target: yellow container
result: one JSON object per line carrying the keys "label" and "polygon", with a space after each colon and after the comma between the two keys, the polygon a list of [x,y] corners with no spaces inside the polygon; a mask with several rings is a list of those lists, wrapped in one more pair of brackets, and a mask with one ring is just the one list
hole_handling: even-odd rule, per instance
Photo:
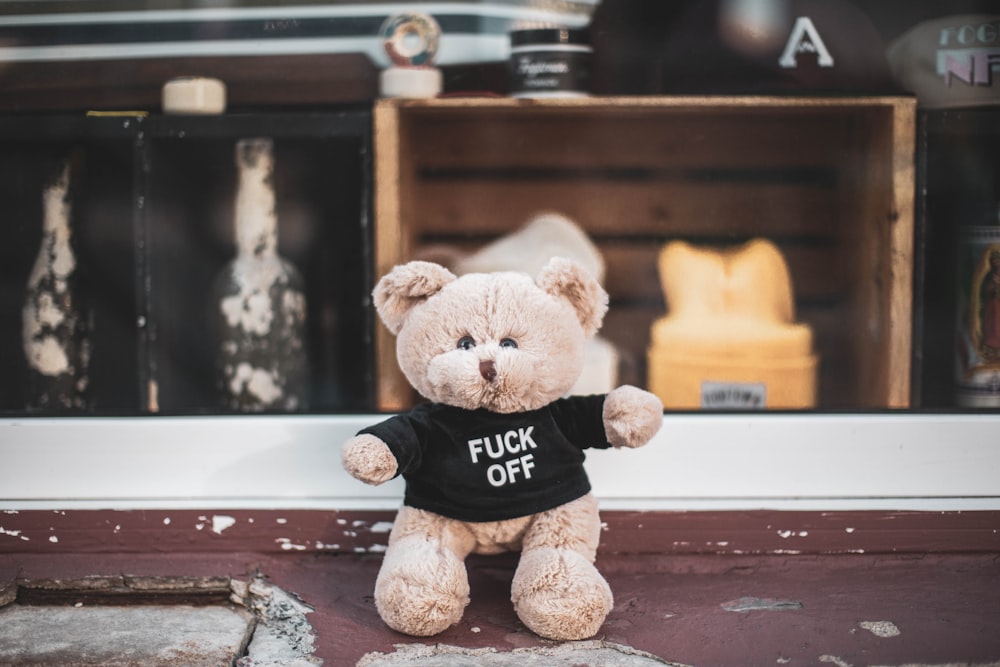
{"label": "yellow container", "polygon": [[660,278],[670,313],[653,323],[648,358],[648,389],[659,396],[667,408],[684,409],[707,408],[812,408],[817,404],[817,380],[818,360],[813,351],[812,330],[806,325],[794,322],[794,306],[790,276],[783,256],[770,241],[756,239],[738,248],[725,250],[697,248],[681,241],[665,245],[659,256]]}

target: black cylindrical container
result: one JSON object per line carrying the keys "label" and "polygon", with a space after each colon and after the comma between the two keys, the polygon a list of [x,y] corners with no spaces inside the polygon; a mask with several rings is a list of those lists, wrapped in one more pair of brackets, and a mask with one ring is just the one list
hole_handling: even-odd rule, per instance
{"label": "black cylindrical container", "polygon": [[589,94],[589,74],[592,51],[586,29],[549,28],[533,28],[510,32],[511,50],[509,67],[511,80],[510,93],[516,97],[562,97],[585,96]]}

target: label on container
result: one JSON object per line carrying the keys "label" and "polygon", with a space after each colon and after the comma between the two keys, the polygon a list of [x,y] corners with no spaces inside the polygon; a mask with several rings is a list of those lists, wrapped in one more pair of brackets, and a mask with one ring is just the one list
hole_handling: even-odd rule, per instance
{"label": "label on container", "polygon": [[704,409],[725,409],[754,410],[766,408],[766,385],[762,383],[751,383],[704,381],[701,385],[701,393],[700,406]]}
{"label": "label on container", "polygon": [[511,95],[529,97],[535,95],[586,95],[589,90],[589,71],[592,49],[588,46],[563,44],[555,45],[521,46],[512,49],[510,62],[511,86]]}
{"label": "label on container", "polygon": [[957,403],[964,407],[1000,407],[1000,225],[965,229],[959,242],[958,277],[956,300],[958,310],[956,364]]}

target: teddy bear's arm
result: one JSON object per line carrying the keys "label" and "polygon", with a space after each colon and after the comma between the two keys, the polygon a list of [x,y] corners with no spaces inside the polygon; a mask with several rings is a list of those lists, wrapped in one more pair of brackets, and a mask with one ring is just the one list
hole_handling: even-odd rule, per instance
{"label": "teddy bear's arm", "polygon": [[639,447],[647,444],[657,432],[662,424],[663,408],[661,400],[651,393],[630,385],[623,385],[610,392],[605,399],[603,409],[603,421],[608,442],[615,447]]}
{"label": "teddy bear's arm", "polygon": [[368,433],[362,433],[352,438],[345,443],[342,449],[342,459],[343,465],[347,472],[357,479],[369,484],[376,485],[383,483],[395,477],[398,470],[398,464],[396,458],[386,443],[376,436]]}

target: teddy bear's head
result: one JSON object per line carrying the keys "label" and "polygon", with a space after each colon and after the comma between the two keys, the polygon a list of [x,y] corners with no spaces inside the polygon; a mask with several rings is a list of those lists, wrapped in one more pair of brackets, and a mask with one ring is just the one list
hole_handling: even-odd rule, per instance
{"label": "teddy bear's head", "polygon": [[508,272],[467,274],[459,278],[438,264],[416,261],[398,266],[380,280],[373,293],[377,313],[390,331],[397,336],[397,361],[408,380],[421,395],[433,401],[467,409],[484,408],[496,413],[510,413],[537,409],[567,394],[582,371],[585,342],[598,331],[607,308],[608,296],[596,279],[574,261],[554,257],[533,281],[527,274]]}

